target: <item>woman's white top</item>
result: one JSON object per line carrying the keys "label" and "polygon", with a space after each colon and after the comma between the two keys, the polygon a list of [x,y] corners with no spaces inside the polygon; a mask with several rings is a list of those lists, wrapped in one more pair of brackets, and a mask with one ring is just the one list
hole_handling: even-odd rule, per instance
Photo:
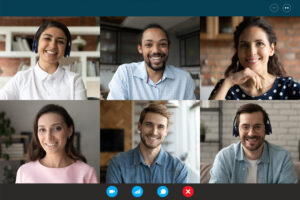
{"label": "woman's white top", "polygon": [[0,99],[3,100],[86,100],[86,90],[83,83],[82,79],[79,75],[75,73],[65,69],[59,66],[56,71],[52,74],[45,72],[37,63],[35,66],[27,70],[18,72],[4,87],[0,89]]}

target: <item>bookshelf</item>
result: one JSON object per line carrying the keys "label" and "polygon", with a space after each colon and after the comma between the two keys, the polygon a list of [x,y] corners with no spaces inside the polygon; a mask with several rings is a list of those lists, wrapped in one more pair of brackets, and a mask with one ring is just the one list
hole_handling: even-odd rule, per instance
{"label": "bookshelf", "polygon": [[[30,67],[34,66],[38,59],[38,55],[30,51],[14,51],[12,46],[15,36],[29,36],[33,38],[35,33],[39,27],[36,26],[2,26],[0,29],[0,34],[4,39],[5,47],[4,51],[0,51],[0,58],[13,58],[30,59]],[[88,61],[91,60],[95,61],[96,60],[100,61],[100,50],[95,49],[94,51],[71,51],[70,58],[69,60],[75,60],[81,63],[81,68],[79,72],[87,89],[87,96],[100,98],[100,79],[99,72],[94,76],[88,76]],[[71,33],[72,37],[79,35],[100,36],[100,26],[68,26]],[[5,77],[0,76],[0,88],[12,77]],[[63,58],[62,63],[68,62],[67,59]],[[99,46],[98,44],[94,46]]]}
{"label": "bookshelf", "polygon": [[[24,140],[19,142],[19,143],[23,143],[24,151],[24,156],[22,157],[11,157],[10,156],[9,161],[26,161],[28,157],[27,151],[27,147],[29,143],[29,136],[27,135],[12,135],[13,145],[15,142],[13,141],[18,140]],[[2,144],[2,140],[6,138],[4,137],[0,137],[0,144]],[[1,154],[0,161],[5,161],[5,159],[1,157],[3,156]]]}

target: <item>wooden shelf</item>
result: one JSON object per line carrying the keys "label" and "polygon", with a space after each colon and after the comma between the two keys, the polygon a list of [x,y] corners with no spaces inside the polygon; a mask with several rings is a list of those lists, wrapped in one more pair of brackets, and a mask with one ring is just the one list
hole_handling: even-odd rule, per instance
{"label": "wooden shelf", "polygon": [[24,161],[28,160],[27,156],[24,155],[24,157],[18,158],[9,158],[9,160],[5,160],[4,158],[0,158],[0,161]]}
{"label": "wooden shelf", "polygon": [[86,81],[89,82],[99,82],[100,78],[99,76],[93,77],[87,76]]}
{"label": "wooden shelf", "polygon": [[[0,157],[0,161],[24,161],[28,159],[28,155],[26,152],[23,157],[12,157],[8,159],[10,160],[3,159],[5,158]],[[13,140],[23,139],[27,141],[25,142],[24,143],[24,144],[26,147],[25,143],[28,145],[29,141],[27,140],[29,140],[29,136],[27,135],[13,135],[11,136]],[[1,136],[0,139],[1,140],[3,140],[8,137],[5,136]]]}
{"label": "wooden shelf", "polygon": [[[12,137],[11,135],[12,139],[29,139],[29,136],[27,135],[12,135]],[[0,139],[4,139],[8,137],[5,136],[1,136]]]}
{"label": "wooden shelf", "polygon": [[220,21],[221,17],[206,17],[206,32],[203,33],[202,31],[200,34],[200,40],[204,41],[205,40],[232,40],[233,38],[233,33],[236,27],[243,19],[243,17],[231,17],[230,22],[230,26],[232,33],[221,33],[220,26]]}

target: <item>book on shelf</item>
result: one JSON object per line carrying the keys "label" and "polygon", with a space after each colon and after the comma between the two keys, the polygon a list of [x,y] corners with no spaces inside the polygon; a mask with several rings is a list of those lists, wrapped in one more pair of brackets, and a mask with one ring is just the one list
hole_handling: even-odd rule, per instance
{"label": "book on shelf", "polygon": [[22,152],[2,152],[2,156],[4,154],[10,155],[8,156],[15,158],[19,158],[24,157],[24,153]]}
{"label": "book on shelf", "polygon": [[88,61],[87,64],[87,76],[91,77],[95,77],[100,75],[100,65],[99,61]]}
{"label": "book on shelf", "polygon": [[94,65],[92,61],[88,61],[87,64],[87,76],[92,77],[96,76],[96,70]]}
{"label": "book on shelf", "polygon": [[26,38],[16,37],[15,41],[12,41],[12,50],[15,51],[31,51],[30,48],[29,44]]}
{"label": "book on shelf", "polygon": [[[22,143],[14,143],[7,148],[23,148],[24,144]],[[5,147],[6,149],[6,145],[2,143],[1,146],[1,148]]]}
{"label": "book on shelf", "polygon": [[100,52],[100,40],[97,45],[96,51],[99,52]]}
{"label": "book on shelf", "polygon": [[100,63],[98,59],[95,63],[96,75],[96,76],[100,76]]}
{"label": "book on shelf", "polygon": [[19,47],[20,51],[25,51],[25,49],[22,42],[22,38],[18,37],[16,38],[17,42],[17,43]]}
{"label": "book on shelf", "polygon": [[27,40],[26,38],[22,38],[22,44],[25,51],[31,51]]}
{"label": "book on shelf", "polygon": [[3,154],[7,154],[11,157],[16,158],[20,158],[24,156],[24,144],[22,143],[13,143],[13,144],[7,147],[6,146],[5,144],[1,144],[1,153]]}
{"label": "book on shelf", "polygon": [[4,153],[8,153],[12,152],[10,153],[23,152],[24,151],[24,147],[20,148],[11,148],[7,147],[9,148],[3,148],[3,146],[1,152]]}
{"label": "book on shelf", "polygon": [[81,76],[81,65],[82,67],[80,60],[79,62],[75,62],[73,66],[73,68],[74,72],[80,74]]}
{"label": "book on shelf", "polygon": [[20,49],[17,41],[13,41],[12,44],[12,50],[15,51],[22,51]]}
{"label": "book on shelf", "polygon": [[62,66],[63,68],[72,72],[74,72],[81,75],[81,62],[76,62],[78,61],[74,62],[68,65],[64,65]]}

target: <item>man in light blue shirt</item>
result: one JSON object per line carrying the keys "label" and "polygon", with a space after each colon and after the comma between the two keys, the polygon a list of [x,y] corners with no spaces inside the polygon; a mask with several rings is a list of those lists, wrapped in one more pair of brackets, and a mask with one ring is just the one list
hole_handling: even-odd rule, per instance
{"label": "man in light blue shirt", "polygon": [[281,183],[297,183],[297,178],[290,154],[282,148],[265,141],[265,135],[272,132],[270,121],[266,112],[262,107],[256,104],[244,104],[238,110],[234,121],[233,134],[235,137],[239,136],[241,141],[236,144],[233,144],[221,150],[217,155],[214,162],[213,167],[210,172],[211,176],[209,183],[274,183],[272,184]]}
{"label": "man in light blue shirt", "polygon": [[170,100],[174,99],[181,100],[190,100],[195,99],[194,90],[195,88],[194,83],[189,73],[185,71],[170,65],[166,65],[166,60],[167,62],[170,46],[170,41],[167,32],[160,26],[156,24],[149,24],[144,30],[139,41],[138,48],[139,53],[143,55],[144,61],[136,63],[124,64],[119,67],[109,84],[110,91],[107,100]]}
{"label": "man in light blue shirt", "polygon": [[138,127],[140,132],[141,142],[137,147],[127,152],[120,153],[111,159],[107,170],[106,179],[106,183],[112,184],[119,183],[186,183],[188,174],[186,166],[177,158],[172,156],[162,149],[161,145],[167,135],[169,122],[170,114],[165,106],[161,104],[151,104],[143,110],[140,116]]}

